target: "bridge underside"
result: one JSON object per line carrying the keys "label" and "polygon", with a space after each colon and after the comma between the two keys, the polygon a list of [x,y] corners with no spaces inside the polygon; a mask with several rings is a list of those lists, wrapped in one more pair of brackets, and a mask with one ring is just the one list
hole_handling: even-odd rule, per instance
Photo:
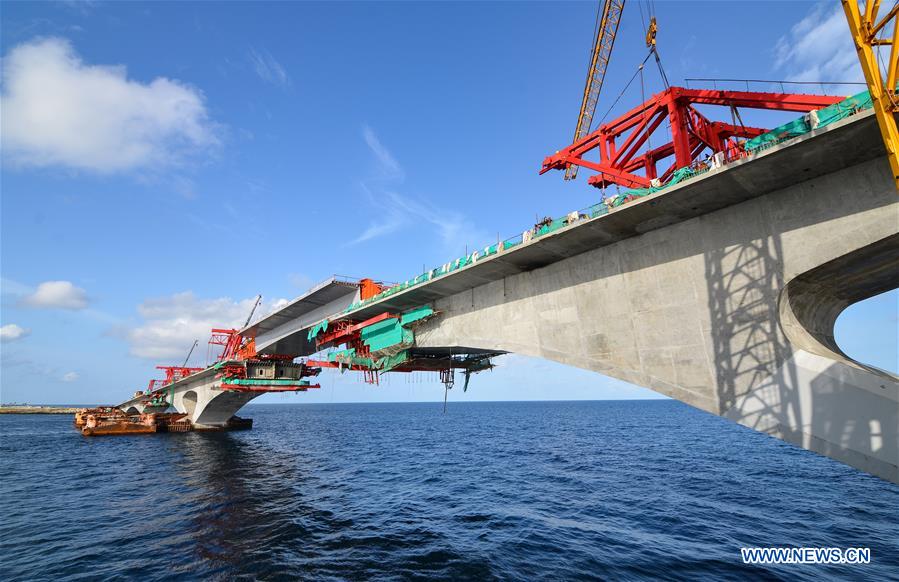
{"label": "bridge underside", "polygon": [[[329,320],[357,323],[429,307],[437,316],[417,322],[408,350],[427,361],[466,354],[485,355],[512,352],[549,359],[628,381],[899,483],[899,384],[895,375],[860,364],[842,353],[833,336],[835,319],[846,306],[899,286],[899,204],[873,116],[858,115],[597,217],[578,221],[548,235],[475,260],[463,268],[361,303],[352,291],[331,280],[242,332],[253,338],[260,354],[310,355],[318,349],[311,333]],[[253,396],[228,394],[202,373],[178,384],[173,405],[199,425],[219,426]]]}
{"label": "bridge underside", "polygon": [[[899,483],[899,386],[896,376],[858,363],[841,352],[832,335],[836,318],[848,305],[899,286],[899,204],[875,120],[870,113],[861,113],[647,197],[518,246],[474,261],[467,267],[347,310],[331,310],[356,321],[428,305],[441,314],[415,330],[415,349],[514,352],[588,369],[642,386]],[[247,332],[258,333],[257,348],[262,352],[311,353],[306,319],[291,318]]]}
{"label": "bridge underside", "polygon": [[887,162],[879,157],[693,218],[579,254],[528,272],[510,275],[434,301],[442,316],[423,325],[416,333],[417,345],[424,347],[466,346],[535,356],[594,371],[639,385],[899,483],[899,385],[895,376],[854,361],[840,351],[832,335],[836,318],[846,306],[893,288],[899,283],[899,205]]}

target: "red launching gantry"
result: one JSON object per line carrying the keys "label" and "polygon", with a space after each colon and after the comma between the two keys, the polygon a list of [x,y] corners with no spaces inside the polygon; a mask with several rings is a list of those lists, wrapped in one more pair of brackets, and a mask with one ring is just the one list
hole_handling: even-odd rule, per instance
{"label": "red launching gantry", "polygon": [[220,370],[218,376],[221,380],[220,389],[247,392],[272,392],[305,391],[311,388],[319,388],[320,384],[313,384],[303,378],[318,376],[322,369],[302,362],[293,362],[295,356],[283,354],[256,354],[254,338],[243,338],[237,329],[213,329],[209,344],[225,346],[213,367]]}
{"label": "red launching gantry", "polygon": [[[227,329],[217,328],[212,330],[208,346],[224,346],[213,367],[221,371],[216,376],[221,379],[220,389],[244,392],[272,392],[305,391],[311,388],[319,388],[320,384],[313,384],[303,378],[316,376],[321,372],[320,368],[312,367],[302,362],[298,363],[293,362],[295,356],[284,354],[257,354],[255,346],[255,338],[241,336],[239,329]],[[259,294],[243,327],[247,327],[262,299]]]}
{"label": "red launching gantry", "polygon": [[[222,350],[210,368],[192,368],[185,366],[191,355],[189,354],[184,366],[156,366],[167,374],[164,380],[151,379],[146,392],[139,392],[134,396],[142,396],[147,405],[156,408],[167,408],[170,404],[165,388],[194,374],[210,369],[217,371],[215,377],[220,380],[219,388],[223,390],[245,392],[271,392],[304,391],[321,386],[303,378],[318,376],[322,369],[303,363],[294,363],[294,355],[256,353],[254,338],[244,338],[237,328],[214,328],[211,333],[208,347],[221,346]],[[244,326],[248,325],[261,300],[259,295]]]}
{"label": "red launching gantry", "polygon": [[[767,129],[744,126],[736,108],[808,112],[839,102],[843,97],[818,95],[690,89],[681,87],[671,87],[616,119],[603,125],[588,135],[545,159],[540,174],[554,169],[565,170],[572,166],[578,166],[599,172],[589,178],[588,183],[600,189],[615,184],[628,188],[646,188],[666,183],[678,169],[690,167],[703,151],[710,149],[713,155],[723,151],[727,162],[743,155],[742,143],[736,138],[749,139],[765,133]],[[733,123],[711,121],[696,109],[694,105],[715,105],[729,107],[734,119]],[[671,142],[638,154],[667,118],[670,124]],[[675,161],[660,172],[657,164],[672,155]],[[586,154],[598,149],[598,162],[585,159]]]}
{"label": "red launching gantry", "polygon": [[[309,328],[306,339],[314,344],[314,351],[319,359],[308,360],[306,364],[311,366],[363,372],[365,383],[377,385],[382,374],[389,373],[429,372],[437,374],[447,388],[452,387],[455,369],[464,373],[466,388],[471,374],[493,368],[489,358],[502,352],[487,350],[474,350],[466,348],[420,348],[416,346],[415,329],[438,314],[430,305],[424,305],[401,312],[383,312],[363,318],[340,314],[336,319],[324,320]],[[369,300],[388,289],[385,284],[362,278],[358,283],[360,301]]]}
{"label": "red launching gantry", "polygon": [[144,400],[148,406],[165,408],[169,405],[164,388],[193,374],[202,371],[204,368],[198,368],[182,366],[156,366],[156,368],[165,371],[165,379],[150,379],[147,388],[144,392],[137,391],[134,396],[145,396]]}
{"label": "red launching gantry", "polygon": [[310,360],[309,364],[321,367],[336,368],[363,372],[365,383],[379,385],[379,379],[378,370],[369,364],[359,362],[372,359],[372,355],[369,346],[362,340],[361,333],[364,328],[389,319],[401,319],[398,315],[385,312],[361,322],[355,322],[351,320],[339,320],[334,322],[327,332],[315,338],[316,346],[318,350],[345,345],[347,350],[351,350],[352,358],[345,361]]}

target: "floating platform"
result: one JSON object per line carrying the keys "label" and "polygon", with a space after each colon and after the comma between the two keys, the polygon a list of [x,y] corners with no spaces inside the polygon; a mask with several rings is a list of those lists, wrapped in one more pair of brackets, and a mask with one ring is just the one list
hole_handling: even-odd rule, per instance
{"label": "floating platform", "polygon": [[105,436],[151,434],[162,432],[190,432],[195,431],[212,432],[232,430],[247,430],[252,428],[253,420],[235,416],[231,418],[225,426],[219,427],[196,426],[188,419],[186,414],[176,413],[146,413],[138,415],[127,415],[118,408],[106,407],[92,409],[82,409],[75,413],[74,425],[85,436]]}

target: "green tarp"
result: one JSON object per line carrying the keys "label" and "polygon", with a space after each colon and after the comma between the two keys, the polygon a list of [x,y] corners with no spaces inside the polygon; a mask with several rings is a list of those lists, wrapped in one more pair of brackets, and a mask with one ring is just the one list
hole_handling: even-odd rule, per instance
{"label": "green tarp", "polygon": [[312,342],[318,334],[327,330],[329,323],[327,319],[317,324],[310,329],[307,335],[307,339]]}
{"label": "green tarp", "polygon": [[825,126],[855,113],[859,111],[871,108],[873,105],[869,91],[865,91],[856,95],[847,98],[840,102],[822,109],[817,112],[818,120],[818,126]]}
{"label": "green tarp", "polygon": [[385,356],[378,361],[378,368],[380,372],[387,372],[406,362],[409,358],[409,350],[404,350],[392,356]]}
{"label": "green tarp", "polygon": [[257,379],[235,378],[227,378],[226,380],[228,384],[243,385],[252,386],[256,385],[261,386],[271,385],[290,386],[305,387],[310,385],[310,381],[305,380],[285,379]]}
{"label": "green tarp", "polygon": [[328,353],[328,361],[343,364],[348,367],[351,365],[361,366],[372,370],[376,370],[383,373],[391,370],[409,360],[409,350],[407,349],[401,351],[396,354],[382,357],[377,359],[355,356],[355,349],[349,349]]}
{"label": "green tarp", "polygon": [[745,144],[746,151],[752,152],[778,142],[805,134],[811,130],[808,120],[804,117],[793,120],[774,129],[749,140]]}
{"label": "green tarp", "polygon": [[[782,141],[805,134],[812,130],[808,114],[777,127],[766,133],[758,136],[747,141],[744,146],[747,152],[753,152]],[[849,116],[859,111],[873,107],[869,91],[865,91],[834,104],[816,111],[818,120],[816,128],[823,127]]]}
{"label": "green tarp", "polygon": [[355,349],[349,349],[332,352],[328,354],[328,361],[348,365],[357,365],[374,368],[375,362],[372,358],[364,357],[357,357],[355,354]]}
{"label": "green tarp", "polygon": [[567,217],[563,218],[558,218],[553,220],[550,224],[542,226],[538,229],[534,236],[537,237],[553,232],[567,225]]}
{"label": "green tarp", "polygon": [[398,319],[391,318],[366,327],[361,330],[361,339],[372,352],[374,352],[396,346],[399,344],[407,344],[411,345],[414,341],[414,335],[412,331],[404,328]]}
{"label": "green tarp", "polygon": [[400,321],[401,325],[405,326],[433,315],[434,311],[430,306],[423,306],[403,313]]}

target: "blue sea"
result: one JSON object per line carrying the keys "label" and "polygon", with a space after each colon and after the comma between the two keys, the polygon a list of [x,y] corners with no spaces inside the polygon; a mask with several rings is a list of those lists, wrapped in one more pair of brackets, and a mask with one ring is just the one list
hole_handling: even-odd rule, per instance
{"label": "blue sea", "polygon": [[[432,404],[250,405],[240,413],[255,420],[253,431],[86,438],[73,429],[69,415],[0,415],[0,580],[85,580],[302,579],[603,580],[899,579],[899,487],[673,401],[604,401],[588,402],[468,403]],[[871,547],[872,564],[861,566],[744,566],[739,548],[752,546]]]}

